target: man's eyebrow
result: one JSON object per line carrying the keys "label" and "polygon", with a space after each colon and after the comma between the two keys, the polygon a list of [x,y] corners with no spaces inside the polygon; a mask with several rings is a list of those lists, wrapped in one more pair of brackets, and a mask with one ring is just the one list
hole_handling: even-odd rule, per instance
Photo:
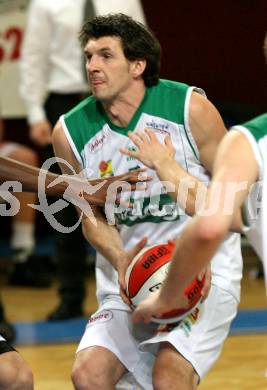
{"label": "man's eyebrow", "polygon": [[[101,52],[113,52],[113,50],[109,47],[103,47],[99,49],[95,52],[103,53]],[[86,54],[91,54],[91,51],[87,49],[85,49],[84,52]]]}

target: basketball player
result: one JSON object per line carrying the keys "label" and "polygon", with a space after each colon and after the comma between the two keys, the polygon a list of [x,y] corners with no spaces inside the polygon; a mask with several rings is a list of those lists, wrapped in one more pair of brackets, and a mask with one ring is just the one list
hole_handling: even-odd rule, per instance
{"label": "basketball player", "polygon": [[[71,378],[76,389],[125,389],[136,389],[136,382],[144,390],[161,389],[195,389],[199,381],[207,372],[219,356],[222,345],[228,333],[231,320],[235,317],[240,294],[241,260],[239,236],[235,234],[229,235],[213,259],[213,282],[209,296],[201,308],[201,314],[195,323],[188,327],[182,324],[172,328],[157,329],[155,324],[133,324],[131,309],[123,300],[125,287],[124,274],[130,259],[145,243],[153,244],[177,237],[188,218],[179,205],[174,202],[164,189],[158,178],[154,175],[150,188],[145,191],[134,195],[135,205],[134,209],[119,208],[116,212],[116,226],[112,225],[100,208],[93,209],[98,224],[93,225],[88,218],[83,218],[83,230],[85,237],[98,251],[96,268],[98,311],[90,318],[78,350]],[[93,177],[104,177],[130,170],[143,165],[133,157],[119,153],[120,148],[131,150],[135,146],[127,135],[129,131],[143,130],[148,127],[161,139],[167,135],[171,137],[175,149],[176,173],[178,180],[191,178],[196,185],[208,180],[216,148],[226,131],[222,120],[214,106],[206,99],[203,90],[172,81],[159,80],[160,46],[153,34],[144,26],[123,14],[114,14],[106,16],[100,16],[85,24],[80,36],[87,60],[86,67],[92,95],[60,118],[53,133],[53,143],[56,155],[65,159],[79,172],[83,168],[93,171]]]}
{"label": "basketball player", "polygon": [[[178,240],[168,276],[159,294],[155,294],[140,304],[135,311],[134,320],[149,322],[152,316],[159,316],[163,313],[173,308],[183,306],[185,302],[183,295],[183,291],[186,286],[210,260],[227,234],[229,230],[236,230],[241,231],[245,234],[259,256],[263,260],[266,274],[266,248],[263,237],[266,230],[266,212],[263,206],[266,201],[266,189],[267,175],[266,171],[267,129],[267,113],[264,114],[241,125],[232,127],[231,131],[225,136],[218,149],[214,166],[214,173],[210,188],[207,195],[206,206],[210,208],[212,204],[217,204],[215,211],[210,215],[201,214],[201,210],[185,227]],[[157,153],[161,147],[161,158],[168,157],[169,152],[158,145]],[[234,193],[230,193],[233,183],[238,190]],[[150,156],[157,151],[150,146]],[[218,187],[220,190],[218,198]],[[192,261],[188,262],[189,257]]]}
{"label": "basketball player", "polygon": [[[170,271],[165,283],[159,294],[154,294],[137,307],[134,314],[135,321],[142,321],[149,322],[152,316],[159,316],[164,312],[176,307],[184,306],[185,302],[183,294],[184,287],[197,275],[199,270],[207,265],[229,230],[242,231],[246,236],[258,255],[262,259],[265,272],[265,283],[267,287],[267,258],[266,247],[263,237],[266,230],[266,209],[262,207],[266,201],[266,192],[267,175],[266,171],[267,131],[267,112],[241,125],[233,126],[230,132],[226,134],[218,149],[213,170],[213,177],[206,201],[206,205],[210,205],[218,200],[216,212],[211,215],[197,215],[187,224],[178,240]],[[144,143],[139,151],[139,159],[149,158],[152,165],[155,154],[163,159],[170,157],[172,147],[169,142],[163,146],[153,139],[153,145],[149,144],[149,150]],[[232,183],[240,188],[232,199],[226,196]],[[266,33],[263,46],[265,58],[267,63],[267,35]],[[229,214],[225,213],[228,199],[231,201]],[[215,188],[221,186],[220,198],[218,198]],[[188,262],[187,258],[194,258],[193,262]],[[170,170],[175,165],[173,160]],[[165,180],[164,175],[161,180]]]}

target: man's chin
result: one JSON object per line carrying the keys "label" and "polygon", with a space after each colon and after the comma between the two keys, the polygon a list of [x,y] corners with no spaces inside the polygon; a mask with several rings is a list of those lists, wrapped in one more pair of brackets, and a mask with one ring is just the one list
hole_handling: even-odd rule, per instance
{"label": "man's chin", "polygon": [[102,103],[108,103],[112,101],[112,98],[106,96],[102,94],[96,93],[95,95],[93,92],[93,95],[97,101],[98,101]]}

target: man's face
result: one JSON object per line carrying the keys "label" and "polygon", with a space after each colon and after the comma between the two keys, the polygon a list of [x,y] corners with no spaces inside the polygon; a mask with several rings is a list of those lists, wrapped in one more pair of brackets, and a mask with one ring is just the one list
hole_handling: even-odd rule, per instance
{"label": "man's face", "polygon": [[121,96],[129,87],[133,81],[133,74],[132,70],[134,63],[127,60],[123,52],[120,39],[117,37],[108,37],[102,37],[98,39],[90,39],[85,47],[85,54],[87,59],[86,66],[91,92],[99,101],[106,102],[112,102]]}

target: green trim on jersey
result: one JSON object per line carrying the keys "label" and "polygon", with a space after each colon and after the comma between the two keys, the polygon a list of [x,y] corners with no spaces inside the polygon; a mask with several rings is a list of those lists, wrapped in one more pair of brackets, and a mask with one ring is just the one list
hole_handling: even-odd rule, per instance
{"label": "green trim on jersey", "polygon": [[267,136],[267,113],[266,113],[257,117],[252,119],[253,120],[248,121],[241,125],[242,126],[246,128],[250,131],[257,141],[266,136]]}
{"label": "green trim on jersey", "polygon": [[146,89],[145,96],[127,127],[120,127],[112,123],[110,119],[102,107],[101,103],[97,102],[93,96],[89,96],[70,111],[64,115],[64,120],[73,141],[80,155],[87,142],[97,134],[103,127],[107,123],[112,130],[116,132],[127,136],[129,130],[134,130],[140,118],[141,114],[145,113],[152,116],[156,112],[159,117],[179,124],[184,125],[184,109],[186,94],[188,90],[189,86],[182,83],[166,80],[160,80],[157,85]]}
{"label": "green trim on jersey", "polygon": [[64,116],[64,120],[68,129],[68,131],[80,155],[88,141],[96,135],[99,131],[106,123],[105,119],[101,112],[101,105],[96,100],[93,96],[89,96],[67,113]]}

